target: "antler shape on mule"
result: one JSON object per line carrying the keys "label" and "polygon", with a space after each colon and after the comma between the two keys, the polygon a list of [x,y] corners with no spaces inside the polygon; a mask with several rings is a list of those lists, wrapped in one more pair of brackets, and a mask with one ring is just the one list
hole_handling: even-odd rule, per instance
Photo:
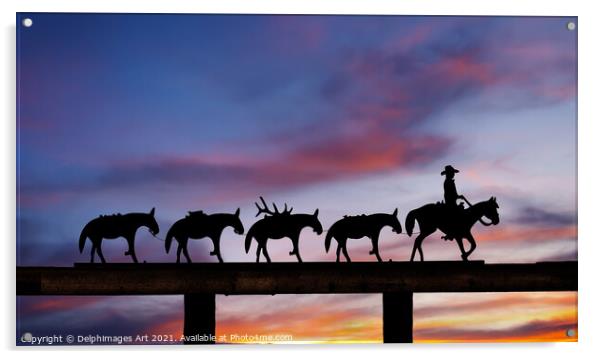
{"label": "antler shape on mule", "polygon": [[291,207],[288,211],[287,209],[287,205],[285,202],[285,206],[284,209],[282,213],[285,214],[291,214],[293,210],[293,207]]}
{"label": "antler shape on mule", "polygon": [[263,205],[263,209],[256,201],[255,204],[258,210],[256,217],[263,213],[274,216],[274,215],[291,214],[293,208],[292,206],[289,210],[286,202],[284,209],[281,213],[278,209],[275,203],[271,203],[274,209],[273,211],[269,209],[269,207],[263,198],[260,195],[260,199]]}
{"label": "antler shape on mule", "polygon": [[260,199],[264,207],[262,209],[260,206],[256,201],[255,204],[258,210],[256,217],[260,215],[261,213],[265,213],[269,215],[275,215],[276,213],[272,212],[274,211],[269,210],[268,206],[264,199],[260,195]]}

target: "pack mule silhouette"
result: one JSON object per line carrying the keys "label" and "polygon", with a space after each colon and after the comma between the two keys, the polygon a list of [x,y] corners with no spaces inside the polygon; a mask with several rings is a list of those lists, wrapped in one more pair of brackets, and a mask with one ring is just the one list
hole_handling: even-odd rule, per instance
{"label": "pack mule silhouette", "polygon": [[175,238],[178,243],[176,263],[180,263],[181,252],[183,253],[188,263],[192,263],[187,247],[189,239],[201,239],[207,237],[212,241],[214,248],[210,255],[216,255],[220,263],[223,263],[220,247],[220,240],[222,232],[225,228],[232,227],[235,233],[241,235],[244,233],[244,228],[240,218],[240,207],[234,214],[228,213],[207,214],[201,211],[189,212],[187,216],[175,222],[168,231],[165,240],[165,247],[166,253],[169,253],[172,240]]}
{"label": "pack mule silhouette", "polygon": [[267,214],[263,218],[254,223],[248,231],[245,240],[245,250],[247,254],[250,249],[253,237],[257,241],[256,262],[259,262],[261,253],[263,254],[268,263],[271,262],[267,249],[267,243],[268,239],[279,239],[287,237],[291,239],[293,244],[293,249],[288,255],[295,255],[300,263],[302,260],[299,251],[299,237],[302,229],[306,227],[312,228],[316,234],[320,235],[323,231],[322,226],[318,218],[319,209],[316,209],[313,214],[292,214],[293,208],[288,209],[287,204],[281,213],[273,202],[273,211],[269,209],[263,197],[260,197],[263,205],[263,209],[257,202],[255,204],[258,210],[256,217],[263,213]]}
{"label": "pack mule silhouette", "polygon": [[340,253],[342,252],[348,262],[352,262],[347,250],[347,239],[359,239],[365,237],[370,238],[372,245],[372,249],[368,254],[375,255],[378,261],[382,262],[379,251],[378,243],[381,230],[386,226],[392,227],[393,231],[399,235],[402,231],[402,227],[397,217],[398,211],[396,208],[392,214],[378,213],[369,215],[345,216],[333,224],[327,233],[325,241],[325,246],[326,252],[328,252],[333,238],[337,241],[337,256],[336,261],[340,262]]}
{"label": "pack mule silhouette", "polygon": [[153,235],[159,234],[159,227],[154,216],[155,212],[155,207],[148,213],[136,213],[105,215],[101,215],[87,223],[82,230],[79,240],[79,249],[81,254],[85,246],[86,239],[89,238],[92,243],[91,256],[90,262],[94,263],[95,254],[98,255],[102,263],[106,263],[101,247],[102,239],[115,239],[123,236],[127,240],[128,248],[124,255],[130,255],[134,263],[138,263],[135,251],[135,237],[137,230],[141,227],[147,227]]}

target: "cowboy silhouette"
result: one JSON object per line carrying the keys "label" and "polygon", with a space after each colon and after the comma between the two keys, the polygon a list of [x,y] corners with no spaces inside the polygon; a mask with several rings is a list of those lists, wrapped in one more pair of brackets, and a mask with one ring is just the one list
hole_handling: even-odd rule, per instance
{"label": "cowboy silhouette", "polygon": [[[454,177],[456,173],[459,173],[459,170],[455,169],[451,165],[446,165],[444,171],[441,172],[441,174],[446,176],[444,183],[444,198],[445,204],[453,208],[458,207],[457,200],[460,199],[466,201],[465,197],[462,195],[458,195],[458,193],[455,184]],[[459,205],[459,207],[463,207],[463,205]]]}
{"label": "cowboy silhouette", "polygon": [[[456,173],[460,172],[451,165],[447,165],[441,173],[441,175],[445,175],[444,188],[444,204],[447,212],[448,212],[450,221],[456,221],[462,214],[464,207],[463,203],[458,204],[456,200],[462,200],[466,201],[466,199],[463,195],[459,195],[457,191],[454,179]],[[447,235],[441,237],[446,240],[452,240],[454,237]]]}
{"label": "cowboy silhouette", "polygon": [[[471,232],[472,227],[478,222],[486,226],[497,225],[500,221],[498,210],[499,206],[495,197],[492,196],[489,200],[471,204],[463,195],[459,195],[455,186],[454,177],[459,171],[448,164],[440,174],[446,176],[444,183],[444,202],[431,203],[412,210],[406,216],[405,227],[408,235],[412,237],[415,221],[419,224],[420,232],[414,241],[414,245],[411,256],[409,261],[413,261],[417,252],[420,257],[420,261],[424,260],[422,246],[423,240],[439,229],[445,235],[441,238],[447,240],[456,240],[460,249],[462,261],[467,261],[472,252],[476,249],[476,242]],[[464,238],[471,245],[467,251],[464,247]],[[463,203],[457,204],[458,200],[462,199]],[[469,207],[464,209],[465,202]],[[483,218],[487,218],[489,222],[484,221]]]}

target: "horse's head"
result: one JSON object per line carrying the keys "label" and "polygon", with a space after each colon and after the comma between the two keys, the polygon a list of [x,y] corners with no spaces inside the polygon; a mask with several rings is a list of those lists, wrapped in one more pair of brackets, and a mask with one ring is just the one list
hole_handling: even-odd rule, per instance
{"label": "horse's head", "polygon": [[159,233],[159,227],[154,215],[155,213],[155,209],[154,206],[146,217],[145,223],[144,225],[148,228],[151,233],[151,234],[156,235]]}
{"label": "horse's head", "polygon": [[231,224],[234,229],[234,233],[241,235],[244,233],[244,227],[240,219],[240,208],[238,208],[234,214],[232,216],[232,222]]}
{"label": "horse's head", "polygon": [[313,229],[315,233],[319,235],[322,234],[323,230],[321,223],[318,218],[319,209],[316,209],[313,215],[309,215],[310,219],[310,221],[308,225]]}
{"label": "horse's head", "polygon": [[491,197],[488,201],[484,202],[487,204],[483,207],[484,211],[483,215],[490,220],[492,225],[496,225],[500,222],[498,211],[499,206],[495,197]]}
{"label": "horse's head", "polygon": [[398,234],[402,233],[402,228],[400,223],[397,217],[398,211],[397,207],[392,214],[388,216],[389,220],[388,225],[392,227],[394,232]]}

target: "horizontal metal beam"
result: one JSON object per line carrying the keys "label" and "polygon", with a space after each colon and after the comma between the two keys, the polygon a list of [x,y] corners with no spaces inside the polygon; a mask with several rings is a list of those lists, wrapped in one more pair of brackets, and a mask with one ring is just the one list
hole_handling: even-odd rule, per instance
{"label": "horizontal metal beam", "polygon": [[170,263],[142,264],[76,264],[72,267],[17,267],[17,295],[144,295],[209,294],[279,294],[342,293],[429,292],[508,292],[539,291],[577,291],[577,262],[547,262],[528,264],[486,264],[481,261],[457,262],[365,262],[343,263],[324,262],[302,263],[221,263],[177,264]]}

